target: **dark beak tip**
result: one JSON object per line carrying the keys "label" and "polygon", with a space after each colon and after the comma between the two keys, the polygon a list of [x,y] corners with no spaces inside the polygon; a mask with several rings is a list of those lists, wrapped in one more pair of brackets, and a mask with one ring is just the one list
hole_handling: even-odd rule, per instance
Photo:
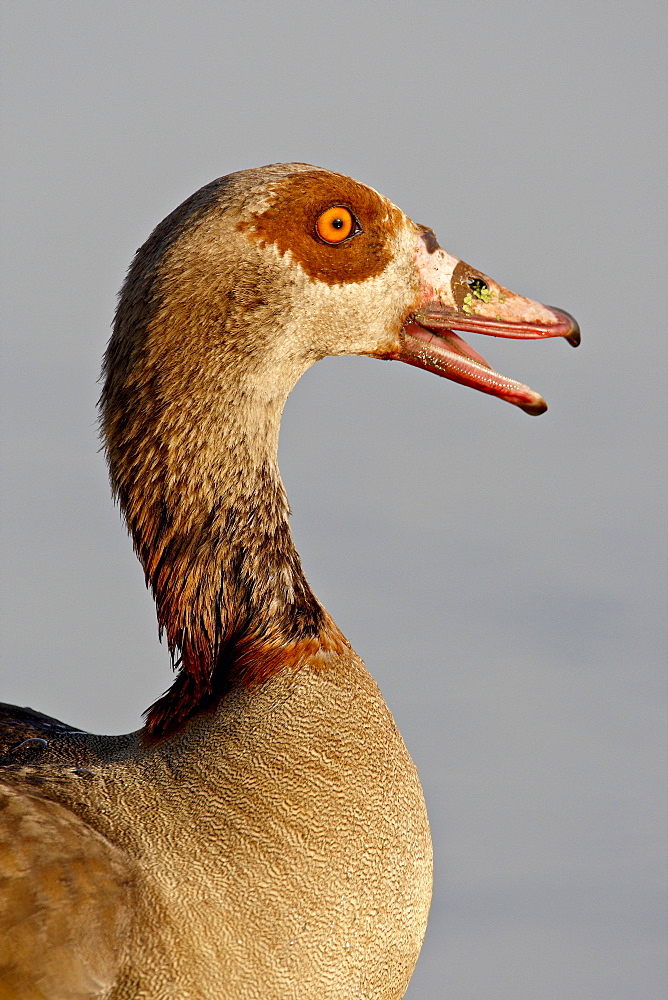
{"label": "dark beak tip", "polygon": [[536,401],[530,404],[521,404],[521,409],[530,416],[539,416],[545,413],[548,409],[548,405],[542,397],[538,397]]}
{"label": "dark beak tip", "polygon": [[581,331],[578,323],[572,315],[564,310],[548,306],[554,313],[568,322],[569,328],[568,332],[564,334],[565,339],[572,347],[576,347],[580,346],[581,340]]}

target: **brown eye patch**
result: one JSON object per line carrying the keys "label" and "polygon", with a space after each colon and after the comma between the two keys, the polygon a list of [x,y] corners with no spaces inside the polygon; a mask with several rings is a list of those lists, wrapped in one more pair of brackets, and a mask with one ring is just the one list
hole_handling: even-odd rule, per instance
{"label": "brown eye patch", "polygon": [[327,243],[335,245],[343,242],[352,235],[355,235],[361,230],[350,210],[343,206],[334,206],[321,213],[316,222],[316,232],[319,238]]}
{"label": "brown eye patch", "polygon": [[[289,175],[276,183],[270,207],[261,214],[239,223],[238,228],[250,238],[258,240],[262,246],[275,245],[282,256],[289,252],[292,259],[302,267],[309,277],[331,284],[362,281],[379,274],[386,268],[394,253],[393,241],[397,233],[406,223],[402,212],[375,191],[345,176],[322,170],[314,169]],[[344,224],[341,228],[333,227],[334,240],[320,234],[317,224],[333,210],[330,223],[339,217]],[[350,213],[354,234],[356,222],[359,227],[354,239],[339,236],[347,224],[342,212]]]}

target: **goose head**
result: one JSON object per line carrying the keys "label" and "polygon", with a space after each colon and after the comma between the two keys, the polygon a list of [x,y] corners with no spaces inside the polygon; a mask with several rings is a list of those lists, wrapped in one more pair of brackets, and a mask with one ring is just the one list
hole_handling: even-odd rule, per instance
{"label": "goose head", "polygon": [[317,360],[328,355],[364,355],[402,361],[508,401],[533,415],[547,408],[535,391],[498,373],[460,337],[460,331],[526,339],[562,336],[575,346],[580,339],[576,322],[567,314],[516,295],[441,248],[432,230],[416,224],[378,192],[343,175],[294,162],[241,171],[207,184],[166,218],[138,251],[124,285],[105,362],[102,423],[112,482],[157,602],[159,621],[181,666],[181,688],[153,719],[156,729],[182,719],[215,690],[215,677],[242,676],[239,664],[267,662],[267,649],[285,658],[289,643],[332,640],[331,624],[305,582],[287,527],[288,508],[276,464],[279,422],[285,398],[300,376]]}

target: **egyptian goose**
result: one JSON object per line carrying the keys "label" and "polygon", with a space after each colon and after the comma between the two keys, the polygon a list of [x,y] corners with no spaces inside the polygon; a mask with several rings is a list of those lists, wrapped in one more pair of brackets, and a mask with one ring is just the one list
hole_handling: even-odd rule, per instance
{"label": "egyptian goose", "polygon": [[453,330],[522,338],[564,336],[575,346],[580,336],[572,317],[511,293],[440,247],[432,230],[415,224],[379,193],[344,176],[304,164],[278,164],[225,176],[203,187],[163,221],[137,253],[123,288],[104,367],[102,426],[112,483],[156,601],[158,621],[178,669],[174,684],[147,712],[144,729],[122,737],[92,736],[31,710],[4,706],[0,731],[4,741],[0,866],[4,908],[0,913],[0,993],[1,997],[214,1000],[388,1000],[402,997],[418,956],[428,916],[432,874],[430,833],[418,775],[375,682],[309,588],[288,528],[289,509],[277,466],[278,427],[286,397],[306,368],[325,355],[358,354],[403,361],[500,397],[535,415],[547,408],[539,394],[495,372]]}

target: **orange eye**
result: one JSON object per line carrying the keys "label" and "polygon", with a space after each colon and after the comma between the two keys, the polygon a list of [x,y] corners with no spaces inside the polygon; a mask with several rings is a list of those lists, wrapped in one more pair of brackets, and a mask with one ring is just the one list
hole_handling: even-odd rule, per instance
{"label": "orange eye", "polygon": [[355,219],[350,210],[342,206],[334,206],[323,212],[318,218],[316,224],[316,230],[319,237],[325,242],[332,244],[339,244],[358,231]]}

